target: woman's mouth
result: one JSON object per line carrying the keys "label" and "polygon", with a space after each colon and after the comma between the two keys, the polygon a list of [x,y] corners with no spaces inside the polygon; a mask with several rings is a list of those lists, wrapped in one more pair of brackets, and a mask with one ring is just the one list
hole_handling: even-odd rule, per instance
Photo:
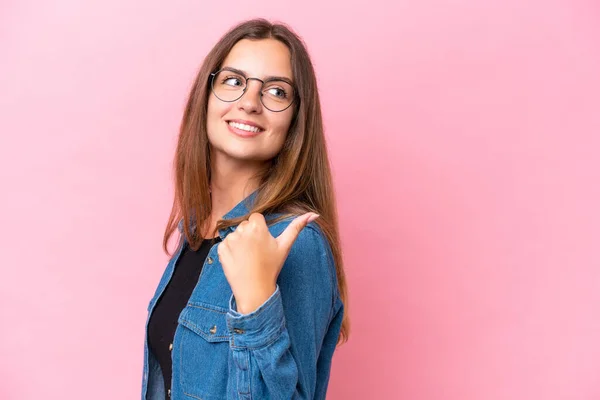
{"label": "woman's mouth", "polygon": [[264,131],[264,130],[257,126],[243,123],[234,121],[227,121],[227,124],[230,131],[240,136],[245,137],[252,137],[257,135]]}

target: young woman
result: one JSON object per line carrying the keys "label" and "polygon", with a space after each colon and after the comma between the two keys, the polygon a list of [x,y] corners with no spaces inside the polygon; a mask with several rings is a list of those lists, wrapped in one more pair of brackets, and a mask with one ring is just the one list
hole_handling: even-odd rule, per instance
{"label": "young woman", "polygon": [[162,244],[168,255],[168,241],[177,229],[180,241],[148,306],[142,393],[142,399],[325,399],[334,349],[348,338],[348,319],[345,313],[346,292],[333,189],[314,70],[302,41],[286,27],[260,19],[244,22],[225,34],[205,59],[191,90],[181,125],[175,161],[175,199]]}

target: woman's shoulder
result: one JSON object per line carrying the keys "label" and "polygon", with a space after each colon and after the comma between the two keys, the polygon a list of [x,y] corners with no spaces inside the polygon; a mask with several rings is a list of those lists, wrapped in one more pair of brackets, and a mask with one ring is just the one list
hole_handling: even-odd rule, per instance
{"label": "woman's shoulder", "polygon": [[[317,222],[313,221],[306,225],[299,234],[292,248],[300,249],[309,251],[315,248],[330,247],[326,237]],[[289,226],[292,221],[300,215],[287,215],[279,214],[274,216],[279,220],[269,225],[269,230],[272,236],[277,237]],[[275,219],[272,215],[270,219]]]}
{"label": "woman's shoulder", "polygon": [[[323,283],[327,282],[331,285],[331,289],[336,291],[337,283],[337,278],[334,260],[330,244],[316,220],[306,225],[298,235],[289,253],[284,265],[284,270],[290,271],[294,274],[301,272],[304,277],[312,280],[316,279]],[[270,233],[275,237],[281,234],[289,225],[296,216],[294,215],[285,218],[269,226]],[[329,280],[323,280],[323,276],[329,276]]]}

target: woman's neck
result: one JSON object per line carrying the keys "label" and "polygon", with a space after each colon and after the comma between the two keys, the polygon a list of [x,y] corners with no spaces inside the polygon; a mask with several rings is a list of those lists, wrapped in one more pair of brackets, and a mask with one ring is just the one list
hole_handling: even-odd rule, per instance
{"label": "woman's neck", "polygon": [[211,183],[210,181],[212,207],[210,229],[214,228],[217,221],[244,199],[257,189],[260,183],[256,175],[266,168],[266,163],[262,162],[250,162],[246,160],[233,159],[219,152],[213,152],[211,171]]}

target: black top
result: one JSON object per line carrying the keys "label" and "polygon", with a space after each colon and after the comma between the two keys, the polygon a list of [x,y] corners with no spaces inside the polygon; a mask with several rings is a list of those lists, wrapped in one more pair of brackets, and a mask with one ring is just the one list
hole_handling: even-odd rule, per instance
{"label": "black top", "polygon": [[212,245],[220,241],[219,237],[212,239],[204,239],[198,251],[193,251],[187,243],[176,263],[172,277],[155,306],[150,317],[148,328],[148,342],[149,350],[153,352],[158,361],[162,371],[165,385],[165,394],[170,392],[172,373],[172,365],[171,350],[179,315],[185,307],[198,281],[203,265]]}

